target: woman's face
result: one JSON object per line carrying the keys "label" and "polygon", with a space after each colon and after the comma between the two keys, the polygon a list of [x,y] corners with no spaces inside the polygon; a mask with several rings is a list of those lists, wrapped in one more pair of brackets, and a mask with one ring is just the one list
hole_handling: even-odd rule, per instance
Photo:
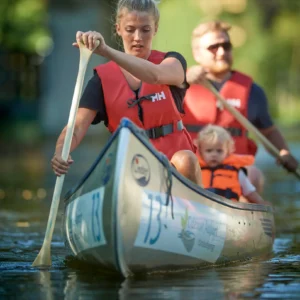
{"label": "woman's face", "polygon": [[120,21],[116,26],[116,30],[118,35],[122,38],[125,52],[138,57],[147,59],[149,57],[152,46],[152,42],[153,38],[157,31],[157,25],[152,15],[146,12],[139,12],[135,11],[129,12],[126,8],[122,12],[122,18],[121,16]]}

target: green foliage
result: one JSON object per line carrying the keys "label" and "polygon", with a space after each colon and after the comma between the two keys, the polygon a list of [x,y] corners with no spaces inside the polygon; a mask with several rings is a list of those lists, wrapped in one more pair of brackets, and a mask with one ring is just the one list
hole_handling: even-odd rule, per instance
{"label": "green foliage", "polygon": [[[159,31],[154,43],[154,47],[163,51],[174,50],[172,51],[177,51],[184,55],[189,65],[192,65],[194,62],[191,51],[191,33],[193,29],[199,22],[199,11],[192,6],[188,6],[188,10],[186,1],[176,0],[167,0],[162,2],[160,6],[161,16]],[[183,20],[188,20],[186,22]]]}
{"label": "green foliage", "polygon": [[43,55],[51,45],[52,41],[51,40],[49,31],[47,27],[47,19],[48,15],[47,10],[46,1],[36,0],[1,0],[0,5],[0,42],[3,47],[9,50],[19,50],[30,53],[36,53]]}

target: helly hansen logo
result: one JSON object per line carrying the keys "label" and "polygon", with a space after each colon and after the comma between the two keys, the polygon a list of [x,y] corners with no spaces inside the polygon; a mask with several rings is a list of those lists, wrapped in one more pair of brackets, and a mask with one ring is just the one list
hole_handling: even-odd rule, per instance
{"label": "helly hansen logo", "polygon": [[165,100],[166,98],[165,94],[162,90],[162,92],[153,94],[154,95],[151,95],[152,102],[156,102],[158,101]]}
{"label": "helly hansen logo", "polygon": [[240,108],[241,106],[241,100],[236,98],[230,98],[225,100],[227,101],[227,102],[234,107]]}

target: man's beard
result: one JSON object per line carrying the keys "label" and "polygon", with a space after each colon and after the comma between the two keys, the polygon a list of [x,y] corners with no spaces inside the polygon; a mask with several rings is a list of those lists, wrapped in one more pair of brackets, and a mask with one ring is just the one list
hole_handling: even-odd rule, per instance
{"label": "man's beard", "polygon": [[223,74],[229,72],[231,69],[232,63],[224,60],[220,61],[215,62],[210,68],[209,67],[211,73],[216,74]]}

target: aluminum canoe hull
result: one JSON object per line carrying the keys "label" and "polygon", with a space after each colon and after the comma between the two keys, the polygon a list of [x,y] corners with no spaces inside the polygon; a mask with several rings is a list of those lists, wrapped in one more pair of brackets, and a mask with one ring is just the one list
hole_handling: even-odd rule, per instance
{"label": "aluminum canoe hull", "polygon": [[119,273],[126,277],[140,273],[165,272],[189,270],[206,266],[246,260],[256,257],[262,257],[271,253],[275,234],[274,213],[270,206],[241,203],[227,200],[199,187],[183,177],[169,164],[165,156],[157,152],[138,128],[128,120],[124,119],[93,165],[77,186],[65,196],[64,228],[67,244],[77,258],[110,271]]}

